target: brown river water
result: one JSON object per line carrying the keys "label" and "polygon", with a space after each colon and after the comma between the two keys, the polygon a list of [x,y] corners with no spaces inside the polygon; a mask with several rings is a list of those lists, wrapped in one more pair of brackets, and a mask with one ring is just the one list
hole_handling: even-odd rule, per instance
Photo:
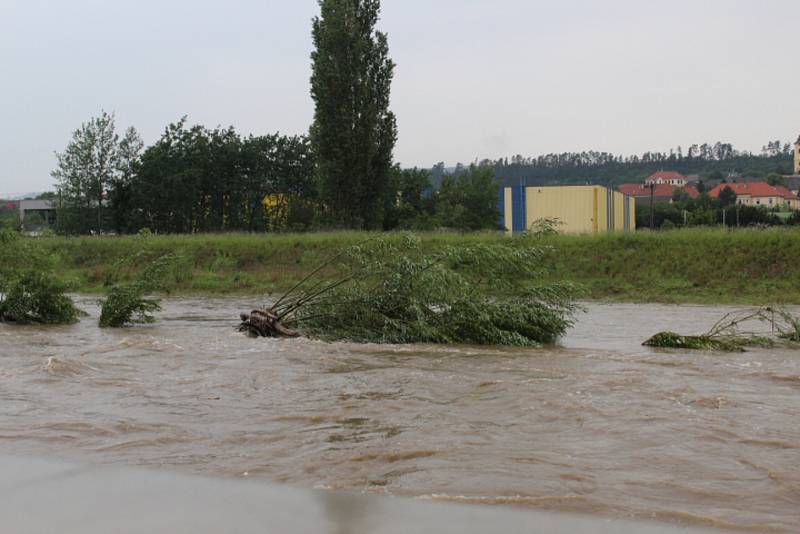
{"label": "brown river water", "polygon": [[78,299],[90,316],[76,326],[47,328],[0,325],[0,454],[59,457],[101,464],[146,466],[234,477],[260,478],[303,486],[486,504],[505,504],[760,532],[800,532],[800,351],[758,350],[739,355],[650,350],[639,345],[649,335],[665,329],[691,333],[705,330],[726,312],[726,308],[591,303],[559,347],[540,350],[449,346],[386,346],[325,343],[307,340],[252,340],[234,331],[238,313],[254,306],[247,299],[168,299],[156,326],[102,331],[95,325],[99,310],[91,298]]}

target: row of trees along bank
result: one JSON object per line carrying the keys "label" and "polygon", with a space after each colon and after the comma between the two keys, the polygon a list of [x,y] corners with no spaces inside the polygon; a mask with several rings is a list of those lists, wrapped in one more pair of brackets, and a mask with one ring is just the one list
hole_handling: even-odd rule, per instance
{"label": "row of trees along bank", "polygon": [[[157,233],[184,233],[240,231],[255,232],[367,226],[362,219],[340,217],[330,209],[330,195],[342,196],[318,174],[309,137],[284,135],[242,136],[232,128],[210,129],[200,125],[188,126],[185,118],[168,126],[158,141],[146,148],[135,128],[128,128],[121,137],[116,131],[114,115],[103,113],[77,129],[64,152],[57,154],[59,164],[53,175],[59,182],[57,231],[68,234],[105,233],[135,233],[146,228]],[[497,185],[491,168],[475,166],[445,180],[437,192],[432,191],[428,170],[402,169],[393,164],[386,177],[385,191],[374,206],[352,207],[352,213],[372,213],[379,223],[371,222],[368,227],[383,229],[422,229],[445,228],[465,230],[497,228]],[[335,199],[337,210],[343,210],[344,197]]]}
{"label": "row of trees along bank", "polygon": [[73,234],[113,232],[132,233],[144,229],[164,233],[301,230],[317,228],[356,228],[369,230],[403,228],[426,229],[440,227],[467,230],[498,228],[497,187],[492,167],[476,165],[448,180],[434,193],[428,171],[402,170],[392,160],[397,134],[396,118],[389,108],[394,63],[389,56],[387,35],[376,30],[380,12],[380,0],[321,0],[320,15],[313,20],[313,40],[311,94],[316,110],[308,136],[284,136],[279,134],[242,137],[233,129],[188,126],[185,118],[168,126],[156,144],[146,147],[136,130],[129,127],[121,137],[116,133],[113,114],[102,113],[77,129],[65,150],[57,155],[58,165],[53,174],[58,183],[59,198],[58,231]]}

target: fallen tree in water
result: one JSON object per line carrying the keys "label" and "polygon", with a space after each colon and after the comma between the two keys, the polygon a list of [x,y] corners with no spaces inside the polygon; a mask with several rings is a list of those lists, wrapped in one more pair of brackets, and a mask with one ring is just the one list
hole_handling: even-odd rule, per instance
{"label": "fallen tree in water", "polygon": [[[300,334],[320,339],[383,343],[452,343],[524,346],[538,346],[556,341],[572,323],[572,317],[577,308],[572,286],[564,284],[532,285],[540,268],[544,249],[532,246],[490,245],[453,246],[436,253],[424,254],[419,251],[419,238],[409,235],[400,240],[381,237],[349,248],[317,268],[268,308],[243,315],[240,329],[252,335],[271,337],[294,337]],[[336,271],[336,276],[321,276],[326,269]]]}
{"label": "fallen tree in water", "polygon": [[[662,332],[648,339],[643,345],[652,347],[729,352],[744,352],[747,348],[785,346],[795,347],[800,341],[800,320],[785,309],[769,307],[731,312],[718,321],[706,334],[684,336],[673,332]],[[755,332],[743,330],[744,325],[759,324],[770,329],[764,332]]]}

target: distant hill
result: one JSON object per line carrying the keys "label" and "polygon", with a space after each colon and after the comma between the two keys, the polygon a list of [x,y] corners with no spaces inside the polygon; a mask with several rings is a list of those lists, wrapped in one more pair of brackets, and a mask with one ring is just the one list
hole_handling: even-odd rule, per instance
{"label": "distant hill", "polygon": [[[730,176],[762,178],[771,173],[788,174],[793,170],[792,144],[775,141],[767,144],[759,155],[735,150],[732,145],[723,143],[692,145],[685,154],[681,147],[667,153],[649,152],[642,155],[625,157],[597,151],[560,153],[533,157],[518,156],[493,160],[483,160],[475,163],[494,167],[496,176],[502,186],[522,185],[599,184],[615,186],[624,183],[639,183],[655,172],[662,170],[676,171],[686,175],[720,178]],[[445,174],[457,174],[463,165],[450,172],[442,163],[432,169],[431,181],[436,188]]]}
{"label": "distant hill", "polygon": [[29,193],[0,193],[0,200],[15,200],[34,199],[40,196],[46,194],[43,192],[33,192]]}

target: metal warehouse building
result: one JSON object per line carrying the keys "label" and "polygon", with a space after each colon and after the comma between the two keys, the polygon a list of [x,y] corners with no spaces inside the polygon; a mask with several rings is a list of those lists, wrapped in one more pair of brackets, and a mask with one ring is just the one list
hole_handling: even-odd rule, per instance
{"label": "metal warehouse building", "polygon": [[500,189],[500,201],[501,223],[508,233],[518,233],[526,231],[536,221],[545,218],[556,218],[563,224],[561,231],[574,234],[585,233],[600,233],[620,231],[633,231],[636,227],[636,207],[634,198],[602,186],[574,186],[532,187],[519,186]]}

